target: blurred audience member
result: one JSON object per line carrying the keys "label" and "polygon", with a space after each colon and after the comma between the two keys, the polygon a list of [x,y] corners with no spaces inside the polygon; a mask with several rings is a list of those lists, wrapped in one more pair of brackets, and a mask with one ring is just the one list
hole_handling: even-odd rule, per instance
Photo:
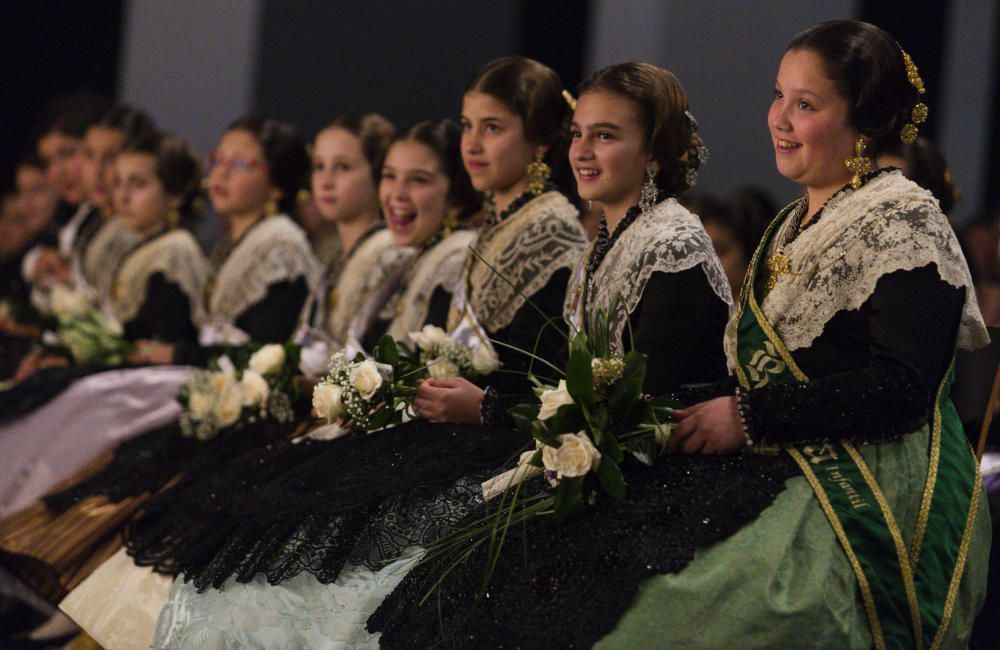
{"label": "blurred audience member", "polygon": [[989,326],[1000,326],[1000,236],[998,236],[998,222],[994,212],[979,215],[965,227],[960,236],[960,240],[968,262],[976,290],[978,302],[984,319]]}

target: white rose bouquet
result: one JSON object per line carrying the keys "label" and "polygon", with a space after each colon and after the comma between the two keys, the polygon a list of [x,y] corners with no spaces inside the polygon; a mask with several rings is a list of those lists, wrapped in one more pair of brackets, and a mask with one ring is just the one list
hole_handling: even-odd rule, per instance
{"label": "white rose bouquet", "polygon": [[282,422],[291,422],[295,416],[294,405],[300,395],[293,381],[298,365],[299,348],[294,343],[249,346],[233,355],[237,357],[237,363],[225,354],[210,362],[208,370],[196,370],[177,396],[184,409],[180,421],[182,432],[185,436],[208,440],[227,430],[235,429],[246,424],[266,419]]}
{"label": "white rose bouquet", "polygon": [[430,377],[439,377],[462,376],[468,378],[484,376],[496,371],[501,365],[497,356],[493,349],[487,346],[469,347],[453,339],[441,328],[431,325],[426,325],[418,332],[409,332],[410,339],[418,346],[420,362],[427,367],[427,372]]}
{"label": "white rose bouquet", "polygon": [[70,358],[78,364],[95,364],[109,366],[124,364],[132,345],[124,339],[121,325],[114,320],[107,318],[81,294],[70,289],[58,286],[53,288],[50,297],[52,309],[58,321],[55,331],[55,336],[51,338],[50,351]]}
{"label": "white rose bouquet", "polygon": [[[651,399],[641,394],[646,371],[646,356],[633,350],[622,356],[612,355],[606,334],[589,339],[582,331],[573,338],[564,378],[555,386],[544,385],[532,377],[539,403],[515,406],[511,413],[518,428],[535,439],[536,452],[524,456],[522,464],[540,468],[554,488],[553,505],[556,518],[564,518],[583,507],[583,503],[593,498],[597,487],[613,497],[619,498],[625,495],[625,480],[619,466],[627,452],[648,464],[664,449],[672,428],[673,410],[682,405],[667,399]],[[598,316],[596,330],[607,329],[606,319]]]}
{"label": "white rose bouquet", "polygon": [[349,421],[352,427],[366,432],[403,422],[411,416],[408,410],[415,393],[416,381],[425,376],[418,361],[408,350],[399,348],[391,337],[384,336],[370,358],[361,352],[351,361],[342,351],[332,355],[329,374],[313,389],[312,403],[315,414],[328,424],[338,420]]}

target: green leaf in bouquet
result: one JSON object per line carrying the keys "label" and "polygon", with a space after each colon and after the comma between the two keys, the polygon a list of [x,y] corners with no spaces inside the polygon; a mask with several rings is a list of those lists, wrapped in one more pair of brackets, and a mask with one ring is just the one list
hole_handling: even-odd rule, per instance
{"label": "green leaf in bouquet", "polygon": [[528,461],[528,464],[541,468],[545,466],[544,465],[542,459],[542,449],[538,448]]}
{"label": "green leaf in bouquet", "polygon": [[601,447],[601,450],[605,458],[609,458],[619,463],[623,460],[622,446],[614,435],[614,434],[609,431],[605,433],[604,443]]}
{"label": "green leaf in bouquet", "polygon": [[548,445],[556,447],[560,445],[558,438],[559,433],[547,426],[545,422],[536,420],[530,424],[529,434],[534,438]]}
{"label": "green leaf in bouquet", "polygon": [[587,337],[581,333],[574,338],[570,348],[570,352],[566,370],[566,381],[567,389],[573,399],[583,410],[585,414],[592,412],[597,402],[597,398],[593,383],[592,356],[587,346]]}
{"label": "green leaf in bouquet", "polygon": [[301,345],[300,345],[290,341],[283,344],[286,355],[286,359],[285,368],[289,368],[292,374],[297,374],[301,356]]}
{"label": "green leaf in bouquet", "polygon": [[379,340],[374,353],[375,361],[397,367],[400,361],[400,357],[395,340],[390,335],[385,335]]}
{"label": "green leaf in bouquet", "polygon": [[608,321],[607,316],[602,309],[596,316],[596,326],[592,334],[592,349],[594,357],[607,358],[611,356]]}
{"label": "green leaf in bouquet", "polygon": [[606,407],[602,404],[598,404],[587,419],[587,427],[595,445],[599,447],[603,444],[605,433],[609,426],[609,415]]}
{"label": "green leaf in bouquet", "polygon": [[624,367],[621,378],[616,382],[609,393],[608,400],[609,409],[615,417],[626,412],[636,400],[640,399],[644,380],[646,372],[647,360],[644,354],[634,351],[630,351],[624,357]]}
{"label": "green leaf in bouquet", "polygon": [[625,481],[622,473],[617,463],[607,456],[603,456],[597,470],[597,474],[601,487],[611,496],[619,499],[625,497]]}
{"label": "green leaf in bouquet", "polygon": [[540,408],[538,404],[526,404],[520,404],[508,410],[508,414],[512,417],[516,428],[523,433],[530,435],[532,434],[532,424],[537,421],[537,416]]}
{"label": "green leaf in bouquet", "polygon": [[565,404],[559,407],[554,415],[545,421],[546,427],[551,431],[563,433],[580,431],[587,426],[587,421],[580,406],[575,404]]}
{"label": "green leaf in bouquet", "polygon": [[562,478],[555,490],[555,512],[554,516],[557,521],[563,521],[583,508],[582,495],[583,481],[584,477]]}

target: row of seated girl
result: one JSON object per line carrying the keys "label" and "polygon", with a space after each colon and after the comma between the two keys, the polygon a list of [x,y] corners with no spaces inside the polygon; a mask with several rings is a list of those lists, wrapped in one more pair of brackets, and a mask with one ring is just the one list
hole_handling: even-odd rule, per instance
{"label": "row of seated girl", "polygon": [[[114,162],[112,211],[133,234],[105,290],[94,286],[105,320],[121,323],[132,361],[152,366],[101,372],[76,367],[72,387],[12,420],[10,440],[30,426],[33,439],[12,456],[30,478],[50,458],[37,445],[113,429],[126,441],[14,507],[0,523],[0,562],[16,580],[59,607],[105,647],[335,647],[382,646],[837,647],[955,646],[966,641],[983,597],[989,529],[980,478],[948,398],[951,355],[988,340],[958,241],[934,198],[878,157],[919,121],[918,71],[894,39],[871,24],[840,20],[808,29],[791,42],[780,63],[768,121],[778,172],[802,185],[805,195],[778,213],[747,261],[737,300],[704,224],[676,198],[693,185],[707,150],[681,85],[671,72],[645,63],[624,63],[596,71],[572,98],[549,67],[521,56],[492,60],[472,78],[461,97],[461,124],[435,119],[397,131],[375,114],[340,117],[317,134],[312,147],[312,192],[319,215],[335,223],[342,252],[322,271],[302,231],[288,218],[309,165],[305,145],[289,127],[272,121],[240,120],[225,131],[211,159],[207,190],[226,232],[208,260],[200,260],[193,237],[179,227],[200,184],[196,160],[178,139],[161,133],[126,139]],[[433,375],[418,385],[407,409],[414,419],[391,427],[343,434],[349,422],[318,428],[307,406],[286,418],[253,418],[223,434],[192,437],[172,398],[197,365],[240,356],[260,343],[294,341],[303,375],[321,376],[332,351],[375,350],[385,333],[400,342],[426,326],[440,326],[454,342],[495,360],[484,379]],[[572,332],[607,341],[608,352],[587,371],[642,353],[641,402],[666,396],[681,403],[655,457],[596,455],[586,430],[560,434],[561,444],[602,478],[620,470],[628,490],[612,499],[585,481],[582,511],[567,519],[536,511],[489,546],[465,533],[497,512],[488,499],[490,478],[522,470],[533,444],[516,426],[511,407],[534,400],[530,378],[546,384],[558,415],[585,394],[558,381]],[[568,161],[580,199],[601,210],[595,237],[589,244],[576,207],[550,182],[551,165]],[[27,355],[11,392],[65,378],[42,372],[48,352]],[[545,459],[546,474],[524,482],[528,498],[543,500],[554,484],[580,475]],[[271,348],[248,365],[266,375],[285,362],[288,353]],[[61,311],[78,298],[39,286],[37,301]],[[198,338],[151,329],[185,319]],[[53,268],[41,250],[33,261],[39,274]],[[67,307],[58,327],[85,316]],[[239,399],[255,400],[252,382]]]}

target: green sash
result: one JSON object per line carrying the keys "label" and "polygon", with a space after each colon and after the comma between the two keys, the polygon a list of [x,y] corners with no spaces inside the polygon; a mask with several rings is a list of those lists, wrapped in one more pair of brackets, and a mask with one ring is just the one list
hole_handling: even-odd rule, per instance
{"label": "green sash", "polygon": [[[848,441],[783,447],[795,460],[813,489],[855,573],[876,648],[939,647],[950,622],[964,566],[981,489],[978,468],[949,395],[952,374],[951,370],[939,384],[932,418],[928,453],[929,465],[918,521],[909,548],[877,481],[855,446]],[[737,378],[743,387],[751,390],[776,383],[809,381],[764,315],[754,294],[756,277],[772,237],[798,204],[792,204],[780,213],[768,229],[751,262],[737,314]]]}

